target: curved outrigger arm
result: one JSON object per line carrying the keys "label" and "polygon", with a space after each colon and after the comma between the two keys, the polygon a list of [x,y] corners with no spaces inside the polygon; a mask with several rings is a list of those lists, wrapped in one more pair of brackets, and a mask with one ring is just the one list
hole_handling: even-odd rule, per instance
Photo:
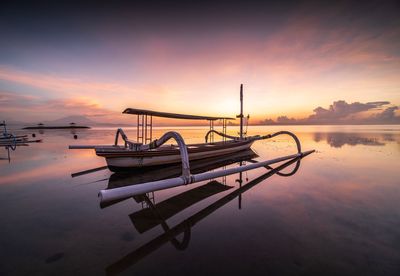
{"label": "curved outrigger arm", "polygon": [[120,134],[121,136],[121,137],[124,141],[125,142],[125,146],[129,146],[131,149],[131,145],[129,144],[134,144],[133,142],[129,141],[129,140],[122,128],[118,128],[116,134],[115,139],[115,141],[114,145],[116,146],[118,145],[118,141]]}
{"label": "curved outrigger arm", "polygon": [[[287,131],[280,131],[272,134],[270,134],[263,136],[253,136],[254,138],[254,140],[260,140],[269,139],[279,135],[285,134],[291,136],[294,140],[296,144],[298,153],[301,153],[301,145],[299,140],[297,136],[291,132]],[[251,138],[250,136],[249,138]]]}
{"label": "curved outrigger arm", "polygon": [[182,137],[179,133],[174,131],[172,131],[165,133],[161,138],[157,139],[156,139],[150,143],[145,145],[141,145],[138,150],[144,151],[157,148],[166,143],[168,140],[173,139],[177,142],[180,152],[182,163],[182,176],[181,176],[185,182],[186,183],[190,183],[190,179],[191,175],[190,173],[189,156],[186,145],[183,138]]}
{"label": "curved outrigger arm", "polygon": [[[297,136],[291,132],[287,131],[280,131],[275,133],[262,136],[259,135],[251,136],[242,139],[247,140],[255,140],[253,141],[260,140],[269,139],[275,137],[279,135],[285,134],[291,136],[294,140],[296,144],[298,153],[302,152],[301,151],[301,145],[299,140]],[[208,140],[208,139],[211,134],[214,133],[223,137],[235,140],[240,140],[240,137],[228,135],[224,133],[214,130],[209,130],[205,136],[205,140],[207,144]]]}
{"label": "curved outrigger arm", "polygon": [[226,138],[236,140],[240,140],[240,137],[239,137],[228,135],[224,133],[214,130],[209,130],[205,136],[205,142],[208,143],[208,139],[211,134],[214,133]]}
{"label": "curved outrigger arm", "polygon": [[129,149],[133,149],[137,151],[145,151],[157,148],[165,144],[168,140],[173,139],[177,142],[180,152],[182,163],[182,176],[185,180],[185,181],[189,182],[190,174],[189,156],[187,151],[187,147],[182,136],[178,132],[172,131],[166,133],[161,137],[152,141],[148,144],[144,144],[135,142],[129,140],[122,128],[118,128],[116,133],[114,146],[118,145],[119,134],[124,142],[125,147],[128,147]]}

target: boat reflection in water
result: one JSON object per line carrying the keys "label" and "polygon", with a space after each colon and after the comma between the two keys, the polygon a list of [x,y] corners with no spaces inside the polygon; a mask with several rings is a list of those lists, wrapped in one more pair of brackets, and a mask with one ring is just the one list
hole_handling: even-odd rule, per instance
{"label": "boat reflection in water", "polygon": [[[309,153],[301,157],[297,157],[283,163],[275,168],[267,166],[268,172],[242,185],[243,181],[242,173],[238,173],[239,177],[239,187],[201,210],[172,227],[167,224],[166,220],[194,204],[211,196],[234,188],[223,183],[213,180],[203,185],[169,198],[159,203],[155,204],[152,198],[152,193],[147,194],[134,197],[137,202],[142,204],[144,208],[129,215],[134,226],[139,233],[143,233],[159,225],[163,228],[164,233],[146,243],[107,267],[105,272],[109,275],[114,275],[122,272],[165,244],[169,242],[178,250],[184,250],[188,247],[191,237],[191,229],[199,222],[220,208],[236,198],[239,198],[239,208],[241,208],[241,195],[266,179],[276,174],[285,177],[293,175],[298,171],[301,159]],[[202,164],[193,165],[193,170],[200,172],[226,166],[230,164],[237,163],[241,166],[246,162],[257,163],[253,158],[257,156],[250,150],[227,157],[222,161],[212,160],[207,164]],[[123,176],[115,174],[110,179],[109,188],[120,187],[124,182],[132,184],[135,176]],[[171,174],[176,175],[180,175],[180,168],[177,168],[176,172],[164,172],[164,177],[171,177]],[[280,172],[292,164],[295,164],[291,172],[287,173]],[[154,176],[154,170],[152,173],[145,173],[141,176],[149,179],[151,174]],[[181,242],[176,237],[183,233]],[[137,183],[143,182],[143,179],[138,179]],[[222,182],[227,178],[223,178]]]}
{"label": "boat reflection in water", "polygon": [[[180,176],[182,172],[181,164],[173,164],[166,166],[162,166],[140,171],[126,172],[118,172],[114,173],[110,176],[107,189],[111,189],[143,183],[152,181],[156,181]],[[194,173],[200,173],[209,171],[243,161],[255,159],[258,155],[253,150],[249,149],[232,154],[229,154],[222,157],[216,157],[192,161],[191,164],[191,171]],[[105,203],[101,202],[99,207],[104,208],[127,199],[126,199],[111,201]],[[139,200],[140,196],[134,196],[134,199],[139,202],[143,202]],[[105,166],[98,169],[106,168]]]}
{"label": "boat reflection in water", "polygon": [[[180,163],[161,167],[149,169],[130,173],[118,172],[111,175],[107,189],[119,188],[124,186],[160,180],[180,176],[182,173],[182,166]],[[205,172],[236,163],[242,161],[250,160],[259,157],[253,150],[250,149],[223,156],[197,160],[190,162],[190,169],[192,173],[200,173]]]}

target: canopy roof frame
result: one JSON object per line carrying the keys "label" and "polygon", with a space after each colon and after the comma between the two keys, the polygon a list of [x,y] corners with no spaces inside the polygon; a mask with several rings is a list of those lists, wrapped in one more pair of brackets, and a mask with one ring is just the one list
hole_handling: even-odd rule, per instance
{"label": "canopy roof frame", "polygon": [[[149,110],[131,108],[127,108],[122,112],[125,114],[137,115],[137,143],[146,143],[152,141],[152,125],[153,123],[152,116],[159,117],[176,119],[197,120],[205,120],[209,121],[210,130],[214,130],[214,122],[217,120],[222,120],[222,125],[223,133],[226,135],[227,121],[231,120],[235,120],[235,118],[227,117],[203,116],[197,115],[179,114],[175,113],[161,112]],[[214,143],[214,137],[212,134],[210,141],[210,143]],[[227,138],[223,138],[224,143]]]}
{"label": "canopy roof frame", "polygon": [[235,120],[235,118],[227,117],[204,116],[199,115],[195,115],[181,114],[176,113],[162,112],[149,110],[130,108],[128,108],[123,111],[124,114],[141,115],[148,115],[158,117],[177,119],[196,120],[211,120],[213,121],[222,119],[229,120]]}

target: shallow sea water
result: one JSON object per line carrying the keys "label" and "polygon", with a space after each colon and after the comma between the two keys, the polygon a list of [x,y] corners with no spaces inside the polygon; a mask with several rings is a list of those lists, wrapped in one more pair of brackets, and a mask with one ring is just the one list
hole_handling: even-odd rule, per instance
{"label": "shallow sea water", "polygon": [[[122,180],[107,169],[72,177],[73,173],[103,166],[105,162],[91,150],[68,150],[68,144],[112,144],[116,130],[109,128],[74,131],[66,130],[47,130],[36,133],[37,138],[43,139],[43,143],[18,148],[10,153],[10,163],[5,149],[0,148],[0,275],[115,275],[391,275],[400,275],[400,126],[309,126],[283,127],[249,126],[248,134],[267,134],[283,129],[291,130],[299,136],[304,150],[315,149],[316,152],[302,159],[295,175],[286,177],[275,174],[265,175],[269,171],[263,168],[210,181],[170,189],[149,194],[145,201],[129,199],[106,208],[100,208],[98,194],[99,190],[118,185],[128,185],[132,178]],[[265,160],[296,152],[295,146],[289,137],[283,136],[254,143],[252,148],[258,155],[255,160]],[[182,127],[177,130],[190,142],[203,142],[207,127]],[[168,128],[155,128],[154,134],[159,137]],[[199,192],[205,185],[212,186],[205,195]],[[295,167],[293,163],[282,171],[288,173]],[[134,129],[128,129],[128,136],[136,137]],[[77,140],[72,139],[74,134],[79,135]],[[224,168],[239,166],[235,163]],[[184,194],[187,201],[181,200]]]}

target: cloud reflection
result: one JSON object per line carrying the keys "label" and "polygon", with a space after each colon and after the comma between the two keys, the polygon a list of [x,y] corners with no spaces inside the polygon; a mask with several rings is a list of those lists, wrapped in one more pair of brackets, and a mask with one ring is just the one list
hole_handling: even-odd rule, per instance
{"label": "cloud reflection", "polygon": [[384,146],[388,142],[398,141],[395,135],[389,133],[385,134],[365,133],[356,133],[334,132],[315,132],[313,139],[316,142],[326,141],[326,143],[335,148],[340,148],[345,145],[356,146],[356,145],[375,146]]}

